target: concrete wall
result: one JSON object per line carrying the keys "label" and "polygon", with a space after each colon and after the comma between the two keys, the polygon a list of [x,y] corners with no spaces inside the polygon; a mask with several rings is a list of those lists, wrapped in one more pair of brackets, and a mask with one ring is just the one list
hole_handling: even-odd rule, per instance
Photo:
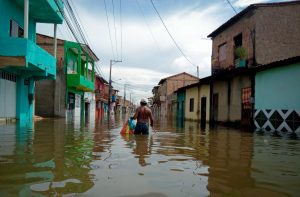
{"label": "concrete wall", "polygon": [[299,89],[300,81],[300,63],[290,65],[258,72],[255,77],[255,109],[300,109],[300,87]]}
{"label": "concrete wall", "polygon": [[215,121],[219,121],[223,122],[228,121],[229,117],[228,119],[228,98],[227,94],[228,85],[226,81],[215,81],[213,84],[213,94],[217,93],[218,95],[218,113],[217,120]]}
{"label": "concrete wall", "polygon": [[53,117],[54,115],[54,92],[55,88],[54,87],[55,85],[55,81],[47,80],[41,80],[36,82],[36,86],[35,103],[35,115],[45,117]]}
{"label": "concrete wall", "polygon": [[[55,81],[47,80],[37,81],[36,84],[36,99],[35,97],[36,102],[35,113],[40,116],[47,117],[66,117],[66,76],[64,64],[64,40],[57,40],[57,60],[56,79]],[[36,40],[38,45],[49,53],[53,55],[54,51],[53,42],[54,42],[53,38],[43,35],[37,34]]]}
{"label": "concrete wall", "polygon": [[[11,19],[18,23],[18,25],[24,29],[24,9],[18,5],[16,1],[9,0],[11,1],[4,0],[0,0],[0,11],[1,15],[0,19],[0,23],[2,27],[0,30],[0,37],[9,37],[10,27],[10,21]],[[35,21],[30,17],[29,16],[28,38],[34,42],[35,42],[35,38],[36,26]]]}
{"label": "concrete wall", "polygon": [[[186,89],[186,94],[185,111],[185,119],[192,120],[199,120],[199,104],[198,87],[192,87],[194,88],[190,88]],[[194,109],[191,113],[190,108],[190,99],[194,99]]]}
{"label": "concrete wall", "polygon": [[231,95],[229,111],[230,111],[229,116],[229,121],[239,121],[241,120],[242,102],[242,89],[244,88],[251,87],[251,84],[250,77],[246,76],[237,76],[231,79]]}
{"label": "concrete wall", "polygon": [[[218,93],[218,114],[217,121],[224,122],[232,121],[231,122],[241,121],[242,101],[241,89],[248,87],[251,87],[251,83],[250,78],[249,76],[242,75],[244,76],[238,76],[222,81],[215,81],[213,84],[213,93]],[[228,89],[230,85],[230,92]],[[230,97],[229,99],[229,95],[230,93]]]}

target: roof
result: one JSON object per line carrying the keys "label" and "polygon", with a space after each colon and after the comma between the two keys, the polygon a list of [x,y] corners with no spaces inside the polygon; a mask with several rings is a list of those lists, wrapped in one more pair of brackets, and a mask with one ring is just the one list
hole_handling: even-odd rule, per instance
{"label": "roof", "polygon": [[282,2],[266,3],[262,3],[252,4],[247,7],[243,10],[231,18],[226,22],[220,26],[215,30],[206,37],[213,38],[220,33],[235,23],[239,20],[249,12],[259,7],[269,7],[280,6],[291,5],[300,4],[300,1],[289,1],[287,2]]}
{"label": "roof", "polygon": [[198,87],[200,85],[206,85],[210,84],[212,77],[213,76],[209,76],[204,78],[203,79],[202,77],[198,83],[194,83],[187,86],[182,87],[176,90],[175,92],[179,92],[190,88]]}
{"label": "roof", "polygon": [[[89,45],[84,44],[80,43],[79,43],[84,52],[88,54],[95,62],[98,61],[99,61],[99,59],[95,54],[90,48]],[[55,39],[51,36],[50,36],[42,34],[37,33],[38,36],[44,37],[52,39]],[[57,38],[57,40],[61,41],[65,41],[72,42],[74,41],[70,41]],[[39,43],[37,44],[41,44],[43,43]],[[78,42],[73,42],[76,43]]]}
{"label": "roof", "polygon": [[101,81],[105,84],[109,84],[102,76],[96,75],[95,76],[101,80],[99,81]]}
{"label": "roof", "polygon": [[195,79],[199,79],[199,78],[188,73],[184,72],[180,73],[164,78],[159,81],[158,85],[162,84],[167,80],[174,77],[184,74],[188,75],[195,78]]}
{"label": "roof", "polygon": [[235,76],[242,75],[255,75],[255,73],[266,70],[274,68],[288,65],[296,63],[300,63],[300,56],[297,56],[290,58],[278,61],[277,61],[263,65],[259,65],[254,67],[247,68],[249,67],[239,67],[234,69],[228,70],[224,70],[224,71],[214,75],[207,79],[206,80],[206,81],[221,80],[226,80]]}
{"label": "roof", "polygon": [[278,61],[273,62],[268,64],[258,66],[251,68],[253,69],[257,72],[258,72],[270,69],[279,67],[288,65],[298,63],[300,63],[300,56],[296,56],[294,57]]}
{"label": "roof", "polygon": [[80,44],[82,48],[95,62],[98,61],[99,61],[99,59],[95,54],[90,48],[89,45],[84,44]]}

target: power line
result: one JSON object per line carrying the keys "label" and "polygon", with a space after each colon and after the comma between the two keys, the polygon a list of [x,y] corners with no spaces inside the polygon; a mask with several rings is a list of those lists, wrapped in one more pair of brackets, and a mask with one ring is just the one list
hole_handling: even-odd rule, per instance
{"label": "power line", "polygon": [[88,43],[83,32],[79,23],[70,4],[69,5],[69,1],[67,0],[65,0],[67,6],[66,7],[69,12],[70,15],[72,20],[73,20],[73,22],[75,25],[77,30],[81,37],[83,41],[83,43],[88,45]]}
{"label": "power line", "polygon": [[163,20],[158,11],[153,2],[153,0],[150,0],[153,7],[161,21],[167,32],[177,48],[186,60],[192,65],[196,67],[197,67],[196,65],[192,63],[189,59],[184,53],[177,43],[174,38],[171,34]]}
{"label": "power line", "polygon": [[136,0],[136,3],[143,17],[145,23],[148,29],[148,30],[150,33],[158,49],[161,50],[158,44],[158,42],[155,38],[153,32],[151,30],[150,26],[147,21],[146,18],[146,17],[138,1],[139,0]]}
{"label": "power line", "polygon": [[[87,43],[92,49],[94,51],[95,48],[94,47],[92,44],[92,42],[90,42],[87,32],[85,29],[84,25],[81,24],[83,24],[76,9],[76,8],[71,0],[70,1],[71,3],[74,8],[75,13],[77,17],[73,16],[76,18],[78,18],[79,22],[77,21],[80,29],[81,26],[83,31],[80,32],[82,32],[82,33],[85,38],[85,39]],[[102,71],[100,66],[95,61],[95,65],[94,66],[97,73],[103,77],[104,77],[104,75]],[[85,34],[87,36],[85,37],[84,35]],[[83,34],[83,32],[85,33]]]}
{"label": "power line", "polygon": [[122,41],[123,43],[123,37],[122,32],[123,34],[122,25],[122,5],[121,0],[119,0],[120,14],[120,49],[121,53],[120,51],[121,55],[121,62],[123,58],[123,51],[122,53],[123,48],[122,44],[123,45]]}
{"label": "power line", "polygon": [[58,0],[55,0],[55,2],[58,7],[60,12],[65,20],[67,25],[73,36],[78,43],[79,41],[80,43],[79,38],[75,30],[74,29],[74,28],[72,24],[65,13],[64,10],[63,10],[58,2]]}
{"label": "power line", "polygon": [[80,18],[75,5],[72,0],[70,0],[71,3],[74,8],[75,13],[79,21],[79,23],[82,27],[84,34],[88,36],[86,37],[88,42],[91,47],[93,47],[91,44],[90,40],[89,39],[88,34],[83,24],[85,23],[82,23],[81,18]]}
{"label": "power line", "polygon": [[[77,18],[78,17],[80,21],[80,19],[76,10],[74,12],[71,5],[68,0],[64,0],[66,7],[67,15],[64,11],[59,5],[59,3],[55,0],[56,3],[65,20],[68,27],[67,30],[71,31],[71,33],[75,39],[78,43],[83,43],[87,45],[89,45],[89,43],[82,29],[81,30],[81,25],[78,21]],[[98,71],[98,74],[104,76],[101,70],[95,62],[94,67],[94,68],[97,74]],[[69,19],[68,17],[69,14]],[[92,47],[91,44],[90,46]],[[75,16],[77,15],[77,17]],[[73,25],[72,23],[73,21]],[[80,39],[81,37],[81,41]],[[74,8],[75,10],[75,7]],[[76,12],[76,15],[75,14]]]}
{"label": "power line", "polygon": [[237,13],[237,12],[229,0],[227,0],[228,3],[231,7],[235,13],[236,15]]}
{"label": "power line", "polygon": [[111,44],[111,48],[113,57],[115,60],[115,56],[114,53],[112,40],[111,36],[110,25],[108,17],[107,7],[106,0],[104,0],[105,9],[106,13],[106,18],[108,26],[109,36]]}
{"label": "power line", "polygon": [[116,24],[115,21],[116,21],[115,16],[115,15],[114,0],[112,0],[112,7],[113,17],[114,21],[113,19],[114,23],[114,28],[115,40],[116,48],[115,46],[116,52],[116,54],[117,60],[119,55],[118,54],[118,49],[117,34]]}

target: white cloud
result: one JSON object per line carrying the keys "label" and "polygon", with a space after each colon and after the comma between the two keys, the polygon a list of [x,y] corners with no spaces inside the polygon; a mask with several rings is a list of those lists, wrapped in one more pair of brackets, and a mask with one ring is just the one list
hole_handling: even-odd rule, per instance
{"label": "white cloud", "polygon": [[235,1],[233,5],[237,7],[241,7],[240,8],[248,6],[251,4],[259,3],[268,2],[265,0],[238,0],[236,1]]}
{"label": "white cloud", "polygon": [[[146,19],[154,36],[154,39],[142,17],[132,18],[123,18],[123,62],[113,66],[112,79],[126,78],[132,84],[140,84],[147,91],[151,90],[151,86],[157,85],[160,79],[182,72],[187,72],[196,76],[196,67],[191,65],[182,55],[175,46],[156,15]],[[206,39],[207,35],[220,25],[220,18],[222,14],[222,2],[202,9],[185,9],[168,16],[162,16],[170,31],[185,54],[195,65],[199,66],[200,77],[208,76],[210,73],[211,41]],[[109,60],[113,58],[112,53],[106,18],[103,17],[103,13],[97,13],[82,9],[77,9],[84,26],[87,31],[87,35],[92,44],[93,50],[100,59],[100,66],[105,78],[108,79],[109,69]],[[111,36],[114,43],[114,32],[112,26],[112,21],[110,21],[111,29]],[[49,32],[48,28],[39,28],[40,31]],[[117,31],[117,39],[120,38],[119,31]],[[118,45],[120,50],[120,40],[118,39]],[[64,32],[66,38],[67,32]]]}

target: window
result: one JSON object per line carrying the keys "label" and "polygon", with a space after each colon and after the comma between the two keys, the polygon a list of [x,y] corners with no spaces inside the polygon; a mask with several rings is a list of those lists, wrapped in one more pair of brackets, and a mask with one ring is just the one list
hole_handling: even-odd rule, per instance
{"label": "window", "polygon": [[193,112],[194,110],[194,98],[190,98],[190,112]]}
{"label": "window", "polygon": [[242,46],[242,33],[238,34],[238,35],[234,37],[234,43],[235,47],[239,47]]}
{"label": "window", "polygon": [[68,64],[67,71],[68,74],[77,74],[77,61],[73,59],[70,59]]}
{"label": "window", "polygon": [[223,43],[223,44],[219,46],[218,51],[219,57],[218,55],[218,60],[219,62],[225,60],[226,60],[226,55],[227,47],[227,43]]}
{"label": "window", "polygon": [[13,20],[10,20],[10,37],[20,38],[24,37],[24,31],[18,24],[18,23]]}

